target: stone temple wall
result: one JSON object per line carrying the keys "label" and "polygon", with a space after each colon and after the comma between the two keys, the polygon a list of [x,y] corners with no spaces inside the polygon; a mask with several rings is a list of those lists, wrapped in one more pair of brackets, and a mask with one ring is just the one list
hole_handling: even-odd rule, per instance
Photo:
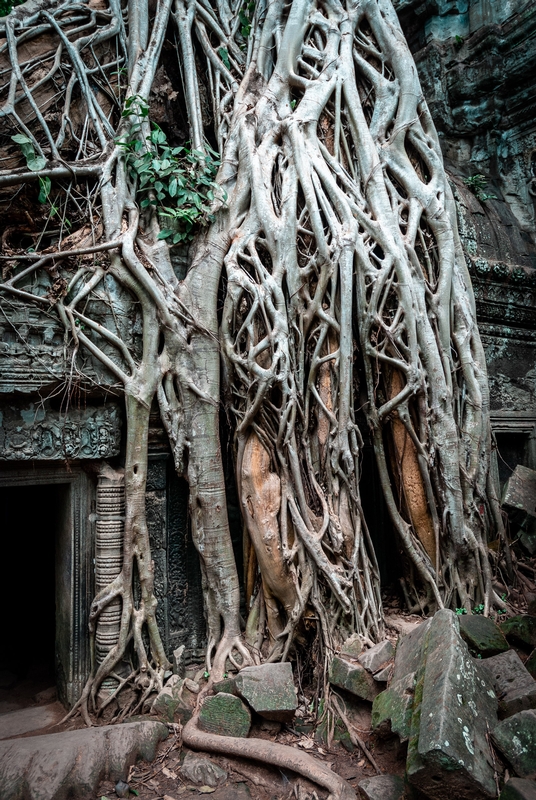
{"label": "stone temple wall", "polygon": [[[398,0],[394,3],[414,55],[422,84],[441,142],[445,161],[457,202],[459,227],[475,294],[478,319],[486,354],[490,384],[492,421],[499,450],[499,473],[503,482],[517,462],[536,469],[536,80],[536,6],[532,0]],[[481,202],[464,181],[481,174],[489,181],[484,193],[495,196]]]}

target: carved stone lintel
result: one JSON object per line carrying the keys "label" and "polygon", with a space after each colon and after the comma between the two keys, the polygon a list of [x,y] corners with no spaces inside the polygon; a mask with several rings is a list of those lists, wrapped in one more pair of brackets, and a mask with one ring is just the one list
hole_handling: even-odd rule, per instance
{"label": "carved stone lintel", "polygon": [[35,460],[94,459],[109,458],[120,453],[121,419],[119,407],[113,403],[105,406],[87,407],[82,409],[70,408],[67,413],[62,413],[46,404],[30,404],[22,407],[9,404],[0,404],[0,460]]}

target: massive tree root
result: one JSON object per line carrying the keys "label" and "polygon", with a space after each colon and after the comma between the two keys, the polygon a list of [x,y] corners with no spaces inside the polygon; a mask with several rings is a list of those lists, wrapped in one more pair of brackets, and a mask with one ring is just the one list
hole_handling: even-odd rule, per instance
{"label": "massive tree root", "polygon": [[[178,472],[189,478],[192,533],[201,561],[208,638],[207,667],[213,677],[254,661],[284,659],[314,630],[324,665],[344,639],[354,632],[370,643],[383,635],[379,572],[359,496],[361,439],[357,414],[363,409],[372,435],[384,497],[410,572],[406,583],[420,608],[495,603],[486,544],[488,533],[501,533],[500,513],[490,475],[489,401],[483,350],[476,325],[474,303],[436,133],[420,89],[415,66],[389,0],[294,0],[257,3],[159,0],[152,12],[144,0],[57,4],[41,0],[30,9],[19,8],[5,21],[0,53],[9,81],[0,90],[5,131],[16,136],[0,186],[36,186],[60,226],[48,246],[40,235],[31,255],[4,235],[4,276],[0,297],[6,317],[13,302],[33,305],[63,326],[70,367],[67,394],[84,384],[85,363],[101,364],[107,383],[125,396],[127,428],[125,537],[122,574],[95,597],[91,614],[92,635],[103,608],[121,598],[121,626],[118,642],[93,670],[80,702],[84,715],[99,706],[98,691],[107,676],[139,690],[129,710],[141,708],[161,685],[168,664],[156,624],[153,573],[144,509],[149,413],[156,399]],[[201,159],[206,151],[207,91],[212,99],[213,133],[223,159],[217,179],[224,192],[214,204],[212,224],[196,239],[187,278],[177,281],[160,230],[154,192],[140,205],[138,175],[129,167],[128,152],[142,152],[152,133],[147,113],[164,38],[174,29],[192,144]],[[219,434],[220,395],[234,430],[236,478],[248,539],[246,588],[249,614],[245,636],[240,625],[238,577],[229,532]],[[139,322],[129,327],[118,302],[127,295]],[[225,298],[219,321],[217,303],[220,290]],[[119,668],[130,651],[131,670]]]}

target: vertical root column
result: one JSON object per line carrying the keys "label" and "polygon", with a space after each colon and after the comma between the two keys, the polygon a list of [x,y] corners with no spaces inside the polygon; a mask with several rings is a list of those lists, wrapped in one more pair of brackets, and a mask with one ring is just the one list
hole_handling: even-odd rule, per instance
{"label": "vertical root column", "polygon": [[[124,472],[115,471],[106,465],[99,476],[97,490],[97,513],[95,570],[96,594],[107,586],[120,574],[122,568],[125,507],[125,495]],[[120,630],[122,606],[121,600],[118,596],[102,610],[97,623],[96,636],[96,661],[99,666],[107,655],[118,642]],[[112,692],[117,684],[116,679],[108,677],[102,682],[102,689],[106,692]]]}

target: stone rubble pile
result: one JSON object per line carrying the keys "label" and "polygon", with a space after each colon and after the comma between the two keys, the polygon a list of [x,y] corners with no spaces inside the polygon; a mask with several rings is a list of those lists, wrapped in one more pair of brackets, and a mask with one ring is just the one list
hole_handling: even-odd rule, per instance
{"label": "stone rubble pile", "polygon": [[447,800],[485,800],[497,797],[505,775],[509,778],[500,792],[500,800],[536,800],[536,649],[531,653],[525,665],[510,643],[514,643],[528,649],[536,647],[536,615],[529,614],[511,618],[500,625],[479,615],[458,615],[444,609],[400,637],[394,654],[390,641],[383,642],[364,652],[357,646],[342,648],[340,655],[334,657],[329,674],[331,684],[363,700],[372,701],[372,726],[380,736],[396,736],[408,744],[404,790],[394,776],[380,776],[359,783],[362,797],[372,800],[397,800],[403,796]]}

